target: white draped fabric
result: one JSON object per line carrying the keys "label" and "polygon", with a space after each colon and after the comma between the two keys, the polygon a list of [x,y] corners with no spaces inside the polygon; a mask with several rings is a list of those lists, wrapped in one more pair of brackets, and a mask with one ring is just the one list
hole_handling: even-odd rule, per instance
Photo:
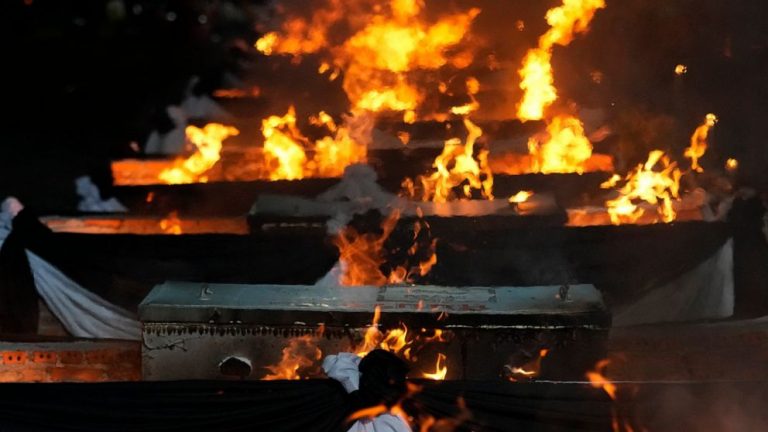
{"label": "white draped fabric", "polygon": [[27,255],[37,291],[50,310],[59,320],[69,333],[76,337],[86,338],[140,340],[141,336],[141,326],[131,313],[105,300],[94,293],[82,287],[64,274],[58,269],[32,252],[27,250]]}
{"label": "white draped fabric", "polygon": [[693,269],[664,284],[654,288],[643,297],[621,309],[613,311],[613,326],[627,326],[652,323],[693,321],[709,319],[721,319],[731,317],[734,311],[735,298],[733,272],[733,240],[730,239],[709,258],[698,265]]}

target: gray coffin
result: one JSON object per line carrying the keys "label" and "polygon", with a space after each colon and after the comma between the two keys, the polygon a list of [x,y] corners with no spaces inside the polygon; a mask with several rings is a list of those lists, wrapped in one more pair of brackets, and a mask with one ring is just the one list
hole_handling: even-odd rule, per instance
{"label": "gray coffin", "polygon": [[[413,333],[441,329],[450,336],[448,341],[420,345],[417,352],[412,352],[411,376],[418,377],[424,372],[434,372],[438,352],[447,355],[448,379],[480,380],[501,378],[509,366],[519,366],[536,357],[542,348],[550,350],[542,365],[540,379],[580,379],[605,353],[604,345],[610,320],[599,292],[591,285],[519,287],[448,287],[426,286],[338,287],[219,284],[168,282],[155,287],[141,304],[139,310],[143,328],[143,373],[146,380],[216,379],[232,378],[259,379],[270,373],[266,367],[279,362],[284,348],[296,337],[306,337],[326,355],[354,350],[362,341],[376,306],[381,308],[380,329],[385,330],[405,325]],[[317,359],[304,375],[318,376],[321,359]],[[322,336],[316,336],[321,325],[325,328]],[[233,363],[243,367],[228,370]]]}

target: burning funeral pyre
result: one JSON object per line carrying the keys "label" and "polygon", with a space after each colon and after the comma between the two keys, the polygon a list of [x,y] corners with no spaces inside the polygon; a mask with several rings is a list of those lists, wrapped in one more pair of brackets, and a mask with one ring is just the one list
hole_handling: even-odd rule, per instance
{"label": "burning funeral pyre", "polygon": [[[567,89],[569,71],[557,57],[582,42],[609,5],[603,0],[561,0],[542,13],[539,26],[519,20],[510,29],[537,32],[519,56],[501,59],[482,27],[486,12],[482,5],[436,4],[422,0],[315,0],[308,7],[292,2],[280,3],[249,48],[251,61],[273,65],[272,73],[296,73],[307,81],[289,83],[302,91],[274,90],[257,79],[201,97],[188,89],[183,104],[167,108],[174,129],[150,136],[143,155],[111,162],[116,201],[102,200],[98,188],[87,178],[77,183],[84,215],[46,216],[27,223],[59,245],[28,258],[36,281],[49,274],[73,287],[94,309],[105,308],[97,330],[57,315],[66,313],[53,294],[42,294],[46,308],[72,336],[110,338],[116,333],[141,342],[141,378],[148,381],[205,380],[298,381],[333,378],[350,393],[362,392],[370,365],[385,364],[393,394],[346,414],[353,431],[379,421],[396,423],[395,430],[449,430],[489,418],[477,400],[454,398],[451,413],[425,409],[419,395],[437,386],[480,381],[506,387],[570,383],[604,403],[608,428],[618,431],[645,430],[626,406],[642,390],[617,380],[633,376],[615,345],[636,336],[609,329],[729,318],[734,311],[734,236],[728,218],[737,195],[733,185],[740,161],[728,157],[720,168],[712,162],[719,116],[702,110],[682,140],[653,142],[629,157],[606,107],[580,106]],[[98,261],[98,275],[69,276],[45,260],[64,257],[69,246],[83,242],[119,255],[115,262]],[[138,321],[126,305],[84,295],[84,285],[100,283],[104,292],[138,307]],[[134,284],[126,266],[144,264],[142,279]],[[233,114],[242,104],[261,105],[257,113]],[[680,63],[669,73],[679,80],[690,72]],[[23,223],[28,214],[17,209],[6,213]],[[597,69],[588,74],[596,84],[607,78]],[[113,295],[128,286],[130,295]]]}

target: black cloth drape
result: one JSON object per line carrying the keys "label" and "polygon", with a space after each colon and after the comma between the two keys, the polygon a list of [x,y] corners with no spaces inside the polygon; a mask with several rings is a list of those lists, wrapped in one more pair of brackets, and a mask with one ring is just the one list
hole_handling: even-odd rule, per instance
{"label": "black cloth drape", "polygon": [[26,209],[21,211],[13,221],[14,228],[3,243],[0,249],[0,333],[13,334],[36,334],[38,325],[38,296],[25,250],[32,245],[44,242],[52,233],[46,226],[42,224],[32,212]]}
{"label": "black cloth drape", "polygon": [[[339,431],[347,429],[344,420],[350,412],[349,397],[338,382],[331,380],[310,380],[306,381],[214,382],[156,382],[77,384],[3,384],[0,389],[0,431],[77,431],[92,432],[135,431]],[[472,417],[458,430],[559,432],[570,431],[611,431],[611,402],[603,392],[587,385],[542,383],[514,384],[502,382],[445,382],[441,383],[425,383],[422,391],[413,397],[413,404],[439,418],[455,416],[457,397],[463,397]]]}

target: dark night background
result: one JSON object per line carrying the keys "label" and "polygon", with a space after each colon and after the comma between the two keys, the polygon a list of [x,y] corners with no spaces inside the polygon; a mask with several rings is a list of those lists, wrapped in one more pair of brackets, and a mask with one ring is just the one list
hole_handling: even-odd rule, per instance
{"label": "dark night background", "polygon": [[[4,78],[0,170],[0,196],[15,195],[24,202],[50,209],[71,209],[76,201],[72,179],[90,173],[109,196],[109,159],[135,155],[130,142],[143,143],[152,129],[169,127],[164,106],[179,102],[190,76],[201,76],[198,92],[209,92],[221,85],[225,71],[257,82],[261,77],[247,66],[266,61],[247,49],[259,35],[256,24],[260,1],[159,1],[155,2],[60,0],[7,0],[0,5]],[[705,157],[704,166],[719,166],[726,157],[739,158],[741,182],[764,190],[768,188],[768,148],[764,138],[768,106],[768,2],[753,0],[724,2],[720,0],[607,0],[607,8],[597,13],[590,33],[555,53],[556,84],[564,96],[585,106],[606,108],[625,158],[640,159],[653,147],[675,150],[678,161],[691,132],[707,112],[715,112],[721,120],[714,131],[714,149]],[[545,25],[543,12],[558,2],[484,1],[478,5],[485,11],[475,24],[477,34],[493,36],[497,56],[514,55],[508,61],[519,62],[523,51],[534,44]],[[688,66],[689,73],[679,78],[672,72],[678,62]],[[526,31],[520,36],[513,28],[516,19],[526,20]],[[591,81],[589,74],[598,69],[605,77],[599,85]],[[468,1],[453,1],[462,7]]]}

